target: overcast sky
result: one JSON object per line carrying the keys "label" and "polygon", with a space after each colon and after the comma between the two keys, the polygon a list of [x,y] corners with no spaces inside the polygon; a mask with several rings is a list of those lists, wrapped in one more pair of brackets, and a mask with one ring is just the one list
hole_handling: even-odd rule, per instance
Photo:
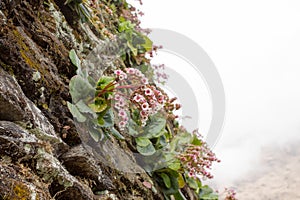
{"label": "overcast sky", "polygon": [[[228,184],[233,180],[240,177],[252,168],[258,167],[253,164],[260,151],[262,146],[273,144],[286,145],[286,142],[300,138],[300,93],[299,89],[300,83],[300,11],[300,0],[254,0],[250,1],[240,0],[211,0],[207,1],[201,0],[187,0],[183,1],[165,0],[144,0],[144,4],[140,9],[146,14],[142,19],[142,27],[153,28],[162,28],[176,31],[185,35],[195,41],[206,51],[217,67],[224,84],[227,104],[226,119],[221,139],[214,150],[223,162],[216,167],[215,174],[216,180]],[[164,61],[168,64],[168,55]],[[174,68],[179,67],[174,64]]]}

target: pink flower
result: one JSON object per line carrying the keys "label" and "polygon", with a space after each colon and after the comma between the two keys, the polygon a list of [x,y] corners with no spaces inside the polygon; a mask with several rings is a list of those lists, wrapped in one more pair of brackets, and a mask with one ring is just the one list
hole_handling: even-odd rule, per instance
{"label": "pink flower", "polygon": [[149,114],[145,111],[143,109],[140,113],[140,115],[143,117],[145,117]]}
{"label": "pink flower", "polygon": [[126,122],[125,121],[121,121],[120,123],[119,121],[119,126],[120,128],[124,128],[126,126]]}
{"label": "pink flower", "polygon": [[149,96],[153,95],[153,91],[151,89],[147,88],[145,91],[145,93],[148,97]]}
{"label": "pink flower", "polygon": [[156,101],[152,99],[148,102],[152,105],[156,104]]}
{"label": "pink flower", "polygon": [[119,101],[121,97],[119,94],[117,94],[114,96],[114,100]]}
{"label": "pink flower", "polygon": [[127,116],[127,114],[124,109],[120,109],[122,110],[119,110],[118,116],[123,117],[123,118]]}
{"label": "pink flower", "polygon": [[143,101],[144,97],[141,95],[138,94],[134,96],[133,100],[137,102],[139,102]]}
{"label": "pink flower", "polygon": [[144,75],[140,72],[142,71],[136,70],[135,73],[136,76],[141,76]]}
{"label": "pink flower", "polygon": [[163,96],[159,96],[158,101],[161,105],[164,101],[164,97]]}
{"label": "pink flower", "polygon": [[119,101],[119,106],[121,107],[125,106],[125,102],[124,99],[121,98]]}
{"label": "pink flower", "polygon": [[127,75],[125,74],[120,74],[119,77],[120,81],[121,80],[127,79]]}
{"label": "pink flower", "polygon": [[114,73],[118,76],[124,72],[120,70],[115,70],[115,72]]}
{"label": "pink flower", "polygon": [[145,77],[144,76],[141,80],[142,84],[148,84],[148,79]]}
{"label": "pink flower", "polygon": [[137,69],[132,68],[128,68],[126,69],[127,73],[131,74],[135,74],[136,70]]}
{"label": "pink flower", "polygon": [[146,102],[141,105],[143,111],[147,111],[149,108],[149,104]]}
{"label": "pink flower", "polygon": [[145,126],[146,125],[146,121],[142,121],[142,124],[140,125]]}
{"label": "pink flower", "polygon": [[127,116],[123,118],[123,121],[127,123],[129,119]]}

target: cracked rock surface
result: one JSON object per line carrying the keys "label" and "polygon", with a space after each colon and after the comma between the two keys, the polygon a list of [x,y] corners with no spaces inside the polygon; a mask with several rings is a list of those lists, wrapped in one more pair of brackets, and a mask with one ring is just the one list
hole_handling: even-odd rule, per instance
{"label": "cracked rock surface", "polygon": [[[152,180],[135,161],[133,154],[127,144],[113,139],[108,143],[102,145],[94,144],[90,148],[84,145],[69,111],[66,102],[71,100],[68,87],[70,78],[75,75],[76,68],[71,64],[68,55],[70,50],[75,48],[85,51],[88,46],[98,42],[97,38],[88,36],[92,31],[87,28],[74,23],[74,12],[61,1],[20,0],[16,1],[2,0],[0,4],[0,199],[46,199],[76,200],[103,199],[163,199],[162,195],[144,186],[142,182]],[[124,172],[121,168],[130,169]]]}

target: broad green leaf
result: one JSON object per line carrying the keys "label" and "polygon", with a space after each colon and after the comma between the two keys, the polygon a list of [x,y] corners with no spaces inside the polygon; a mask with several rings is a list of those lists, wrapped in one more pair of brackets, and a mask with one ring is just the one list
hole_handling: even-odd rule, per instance
{"label": "broad green leaf", "polygon": [[201,188],[199,194],[199,198],[202,200],[218,200],[218,195],[214,193],[212,189],[208,186],[206,185],[202,187]]}
{"label": "broad green leaf", "polygon": [[151,142],[150,144],[144,147],[140,146],[137,146],[137,150],[141,155],[148,156],[153,155],[156,151],[153,145],[152,144]]}
{"label": "broad green leaf", "polygon": [[132,136],[137,136],[139,133],[135,130],[137,129],[132,128],[134,127],[129,126],[128,129],[128,134]]}
{"label": "broad green leaf", "polygon": [[121,135],[113,126],[111,129],[111,133],[114,134],[112,135],[118,139],[122,140],[126,139],[122,136],[124,135]]}
{"label": "broad green leaf", "polygon": [[85,104],[83,100],[81,100],[77,102],[76,105],[76,106],[80,112],[84,113],[88,113],[92,114],[95,119],[97,116],[95,112],[87,105]]}
{"label": "broad green leaf", "polygon": [[127,44],[130,49],[135,57],[136,55],[137,57],[138,51],[138,49],[136,48],[128,41]]}
{"label": "broad green leaf", "polygon": [[130,22],[131,21],[125,20],[120,19],[121,23],[119,23],[118,31],[120,32],[129,31],[133,31],[133,30],[135,26],[135,25]]}
{"label": "broad green leaf", "polygon": [[[100,89],[104,89],[108,84],[110,84],[115,81],[115,78],[113,77],[107,76],[103,76],[98,80],[97,85],[98,87],[99,85]],[[110,90],[114,89],[114,85],[111,86],[107,88],[106,89],[106,90]]]}
{"label": "broad green leaf", "polygon": [[164,173],[161,173],[160,176],[163,180],[165,185],[167,188],[171,188],[171,181],[168,175]]}
{"label": "broad green leaf", "polygon": [[72,97],[72,101],[75,103],[82,99],[86,99],[89,97],[90,97],[94,96],[95,92],[95,88],[85,79],[78,75],[75,75],[70,81],[69,85],[70,91],[70,93]]}
{"label": "broad green leaf", "polygon": [[96,97],[94,103],[88,105],[94,112],[99,113],[103,112],[107,107],[108,105],[107,106],[107,102],[104,98],[98,97]]}
{"label": "broad green leaf", "polygon": [[186,177],[186,181],[190,188],[191,186],[192,189],[196,189],[195,190],[199,188],[199,186],[201,187],[201,182],[200,184],[200,186],[198,182],[200,182],[196,180],[192,178],[188,177]]}
{"label": "broad green leaf", "polygon": [[153,43],[147,36],[143,35],[143,39],[145,40],[145,43],[141,45],[145,48],[145,49],[147,52],[153,49],[152,48]]}
{"label": "broad green leaf", "polygon": [[77,67],[79,70],[81,67],[81,62],[76,53],[74,49],[72,49],[69,53],[69,57],[73,65]]}
{"label": "broad green leaf", "polygon": [[92,127],[89,129],[90,136],[95,140],[93,141],[99,142],[97,141],[102,140],[103,136],[103,131],[100,129],[96,129]]}
{"label": "broad green leaf", "polygon": [[181,164],[178,162],[174,162],[169,165],[168,166],[169,168],[175,171],[179,170],[181,168]]}
{"label": "broad green leaf", "polygon": [[167,174],[170,179],[171,187],[169,188],[162,188],[164,194],[169,195],[171,195],[177,193],[179,188],[178,179],[178,175],[179,175],[177,171],[172,170],[168,168],[163,170],[163,173]]}
{"label": "broad green leaf", "polygon": [[198,146],[201,146],[202,145],[202,141],[197,138],[197,136],[194,136],[193,141],[190,143]]}
{"label": "broad green leaf", "polygon": [[170,143],[170,151],[172,152],[176,150],[177,149],[182,150],[185,146],[186,144],[190,144],[190,143],[192,139],[192,135],[190,133],[186,132],[182,132],[180,133],[174,137]]}
{"label": "broad green leaf", "polygon": [[204,195],[199,198],[202,200],[218,200],[218,194],[212,193],[210,194]]}
{"label": "broad green leaf", "polygon": [[135,121],[134,122],[131,118],[129,121],[128,130],[128,134],[132,136],[136,136],[140,134],[139,133],[137,130],[138,130],[138,126]]}
{"label": "broad green leaf", "polygon": [[142,137],[149,138],[149,139],[158,137],[164,134],[164,131],[162,131],[166,124],[166,120],[167,119],[154,116],[150,122],[144,127],[144,134],[143,132]]}
{"label": "broad green leaf", "polygon": [[187,200],[183,194],[182,194],[181,190],[179,190],[174,194],[173,195],[174,199],[177,200]]}
{"label": "broad green leaf", "polygon": [[150,143],[151,145],[151,141],[149,139],[140,137],[136,137],[138,138],[135,138],[135,140],[138,146],[145,147],[149,145]]}
{"label": "broad green leaf", "polygon": [[67,102],[67,105],[70,111],[73,116],[74,117],[76,118],[78,122],[85,122],[87,118],[83,115],[81,114],[77,107],[69,102]]}
{"label": "broad green leaf", "polygon": [[186,184],[184,179],[182,175],[180,173],[178,177],[178,182],[179,188],[183,188],[185,185]]}
{"label": "broad green leaf", "polygon": [[110,109],[112,108],[108,109],[102,118],[104,121],[104,125],[103,123],[102,127],[112,127],[114,124],[114,115],[112,109]]}

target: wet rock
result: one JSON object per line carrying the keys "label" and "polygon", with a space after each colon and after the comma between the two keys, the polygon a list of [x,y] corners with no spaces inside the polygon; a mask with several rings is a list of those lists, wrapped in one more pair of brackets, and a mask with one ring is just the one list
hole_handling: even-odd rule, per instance
{"label": "wet rock", "polygon": [[31,170],[27,168],[22,165],[18,165],[4,162],[0,160],[0,199],[32,199],[47,200],[51,199],[50,193],[49,193],[47,184],[44,184]]}
{"label": "wet rock", "polygon": [[63,162],[62,163],[71,174],[75,176],[79,176],[83,178],[86,177],[94,181],[94,190],[100,190],[98,191],[107,190],[114,190],[116,189],[114,185],[113,186],[113,182],[107,175],[103,174],[102,170],[98,164],[97,166],[97,163],[93,155],[88,152],[87,151],[82,145],[81,145],[74,147],[60,158]]}
{"label": "wet rock", "polygon": [[48,120],[36,106],[25,96],[16,79],[11,76],[2,69],[0,67],[0,120],[13,121],[22,121],[29,124],[33,128],[38,128],[42,131],[49,137],[57,137],[52,124]]}

